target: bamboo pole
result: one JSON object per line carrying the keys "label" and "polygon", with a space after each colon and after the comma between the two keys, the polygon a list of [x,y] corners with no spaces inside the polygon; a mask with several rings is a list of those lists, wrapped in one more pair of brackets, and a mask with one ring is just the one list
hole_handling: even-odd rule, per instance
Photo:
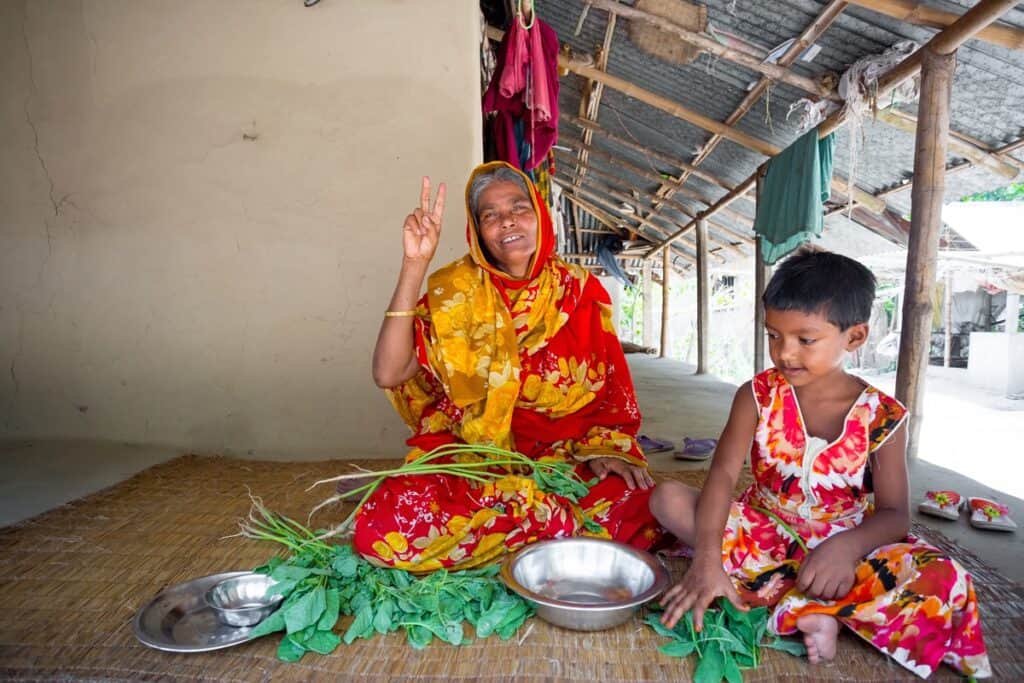
{"label": "bamboo pole", "polygon": [[[961,45],[996,20],[1015,5],[1015,0],[980,0],[977,4],[960,17],[952,24],[934,36],[925,46],[937,54],[951,54]],[[876,90],[877,101],[883,101],[898,86],[907,79],[917,74],[921,69],[924,47],[905,59],[879,79]],[[841,109],[828,117],[818,128],[820,137],[824,137],[844,124],[846,120],[845,110]]]}
{"label": "bamboo pole", "polygon": [[654,149],[642,146],[635,142],[619,136],[608,131],[598,124],[575,117],[563,112],[559,117],[563,120],[572,124],[583,130],[592,130],[606,139],[633,151],[643,156],[649,160],[654,159],[676,168],[687,170],[703,180],[727,190],[731,190],[732,186],[725,181],[684,161]]}
{"label": "bamboo pole", "polygon": [[[949,148],[952,153],[970,160],[974,164],[984,168],[994,173],[1011,180],[1017,177],[1019,173],[1019,169],[996,155],[980,148],[964,140],[953,137],[951,132]],[[890,126],[909,133],[915,133],[918,123],[914,117],[904,113],[888,109],[877,112],[875,118]]]}
{"label": "bamboo pole", "polygon": [[683,41],[719,58],[741,65],[774,80],[782,82],[822,98],[834,97],[834,91],[815,80],[797,75],[785,68],[774,64],[767,64],[757,57],[722,45],[709,36],[692,31],[667,19],[620,3],[614,0],[586,0],[592,6],[613,13],[631,20],[644,22],[673,35]]}
{"label": "bamboo pole", "polygon": [[[587,80],[584,89],[584,95],[580,100],[580,116],[589,120],[596,121],[604,88],[603,83]],[[606,71],[617,18],[615,14],[609,14],[603,44],[597,55],[596,65],[601,71]],[[578,151],[577,167],[582,179],[585,174],[588,160],[588,150],[584,148]],[[583,140],[588,146],[591,141],[594,132],[589,129],[583,129]]]}
{"label": "bamboo pole", "polygon": [[[780,67],[789,67],[809,46],[815,42],[840,15],[848,4],[843,0],[832,0],[794,41],[790,47],[777,62]],[[737,107],[725,121],[726,125],[734,125],[740,121],[760,99],[773,81],[763,76],[755,86],[743,99]],[[715,134],[701,148],[692,162],[693,166],[698,166],[707,159],[723,138],[719,135]],[[657,194],[669,197],[679,188],[670,189],[668,184],[663,184]],[[678,181],[679,186],[686,182],[691,172],[684,170]]]}
{"label": "bamboo pole", "polygon": [[[740,244],[748,244],[752,242],[751,238],[736,232],[727,227],[716,223],[715,228],[720,232],[724,232],[728,236],[710,235],[714,240],[720,244],[722,248],[727,249],[737,255],[745,258],[747,254],[731,243],[733,236]],[[593,183],[591,184],[611,196],[622,201],[635,203],[638,199],[622,193],[611,186],[604,183]],[[691,218],[697,214],[694,210],[682,204],[670,200],[673,208]],[[592,176],[614,182],[622,180],[595,168],[591,168],[590,172]],[[636,190],[641,200],[649,207],[656,199],[647,193]],[[574,180],[587,181],[592,181],[592,178],[583,178],[576,176]],[[556,157],[564,154],[556,151]],[[564,175],[568,173],[565,171],[560,172]]]}
{"label": "bamboo pole", "polygon": [[[939,54],[949,54],[971,37],[979,30],[995,20],[1013,6],[1012,0],[982,0],[948,28],[935,36],[925,47]],[[906,58],[879,80],[877,91],[877,97],[880,101],[902,82],[920,71],[924,47]],[[819,137],[824,137],[846,123],[846,111],[841,109],[818,125]],[[709,217],[738,197],[731,192],[703,213],[702,217]],[[754,185],[756,171],[735,189],[744,193]],[[656,254],[675,237],[670,236],[668,241],[657,244],[646,257]],[[690,227],[685,225],[680,234]]]}
{"label": "bamboo pole", "polygon": [[697,220],[710,218],[741,196],[747,193],[755,184],[756,172],[713,205],[707,209],[698,213],[697,217],[661,242],[657,244],[643,257],[648,258],[657,254],[678,237],[684,234],[694,226]]}
{"label": "bamboo pole", "polygon": [[[859,6],[911,24],[941,29],[952,25],[960,15],[930,7],[913,0],[849,0],[850,4]],[[1004,26],[989,26],[982,29],[974,36],[981,40],[1013,50],[1024,50],[1024,31],[1016,27]]]}
{"label": "bamboo pole", "polygon": [[[588,155],[629,172],[639,177],[658,183],[664,183],[679,191],[685,196],[707,205],[714,203],[696,192],[678,185],[678,181],[665,179],[651,171],[636,166],[594,147],[587,147]],[[742,223],[752,225],[753,219],[737,211],[727,208],[721,212]],[[722,230],[744,243],[752,243],[752,237],[735,231],[725,226],[721,226]],[[674,201],[671,206],[691,216],[696,215],[689,207]],[[567,155],[570,153],[555,150],[556,155]]]}
{"label": "bamboo pole", "polygon": [[[589,205],[607,216],[612,216],[609,212],[617,212],[618,209],[604,198],[584,187],[576,188],[571,187],[571,181],[560,175],[556,175],[554,179],[562,185],[568,193],[577,198],[585,209]],[[630,216],[630,220],[636,220],[642,225],[650,228],[661,234],[665,234],[665,230],[662,226],[655,224],[647,219],[636,216]],[[695,251],[691,253],[684,245],[680,244],[677,249],[677,254],[691,263],[696,263]],[[636,258],[647,258],[646,254]],[[586,201],[580,198],[581,193]]]}
{"label": "bamboo pole", "polygon": [[1022,138],[1002,146],[994,150],[994,153],[998,155],[1007,155],[1016,150],[1024,146],[1024,138]]}
{"label": "bamboo pole", "polygon": [[699,220],[696,227],[697,243],[697,363],[696,374],[700,375],[708,373],[709,324],[710,320],[707,239],[707,220]]}
{"label": "bamboo pole", "polygon": [[[768,269],[763,260],[762,241],[755,237],[754,276],[754,336],[754,374],[760,374],[765,368],[765,311],[762,302],[762,296],[766,287],[768,278]],[[756,196],[758,201],[760,200],[765,169],[763,165],[756,171]]]}
{"label": "bamboo pole", "polygon": [[904,403],[910,413],[908,459],[916,458],[923,415],[923,399],[930,344],[932,316],[932,296],[935,289],[935,266],[941,222],[941,212],[944,193],[944,177],[949,125],[951,91],[955,67],[955,53],[938,53],[929,45],[915,54],[921,54],[922,80],[919,107],[919,124],[916,132],[914,170],[915,183],[912,191],[911,220],[912,225],[908,248],[903,322],[896,380],[896,398]]}
{"label": "bamboo pole", "polygon": [[952,270],[947,270],[944,280],[944,360],[943,366],[947,368],[951,366],[952,336],[952,326],[953,320],[952,313],[953,295],[952,297],[953,275]]}
{"label": "bamboo pole", "polygon": [[650,348],[653,344],[654,319],[653,300],[653,272],[652,263],[649,259],[642,262],[642,302],[643,310],[642,333],[642,343],[644,347]]}
{"label": "bamboo pole", "polygon": [[663,291],[662,300],[662,320],[659,357],[664,358],[668,357],[669,341],[670,297],[671,267],[671,259],[670,250],[666,249],[663,253],[662,268],[662,287]]}

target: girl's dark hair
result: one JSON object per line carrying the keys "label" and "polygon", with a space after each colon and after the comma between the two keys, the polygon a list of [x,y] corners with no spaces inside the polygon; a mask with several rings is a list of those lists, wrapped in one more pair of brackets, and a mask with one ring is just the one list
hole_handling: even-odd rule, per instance
{"label": "girl's dark hair", "polygon": [[876,278],[869,269],[853,259],[835,253],[804,246],[779,266],[768,284],[762,297],[765,309],[794,310],[809,314],[820,314],[843,331],[854,325],[869,322],[875,296]]}

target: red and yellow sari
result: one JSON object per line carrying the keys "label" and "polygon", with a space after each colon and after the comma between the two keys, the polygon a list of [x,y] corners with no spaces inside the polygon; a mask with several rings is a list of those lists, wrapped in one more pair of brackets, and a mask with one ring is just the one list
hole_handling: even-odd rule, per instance
{"label": "red and yellow sari", "polygon": [[[387,393],[394,406],[413,431],[409,461],[444,443],[487,444],[518,451],[529,457],[574,461],[584,482],[594,477],[585,462],[598,457],[616,457],[634,465],[647,465],[635,438],[641,420],[627,364],[611,321],[611,304],[606,290],[584,270],[555,256],[555,236],[548,210],[525,175],[538,219],[537,248],[525,279],[515,279],[490,264],[484,254],[472,216],[467,227],[469,254],[431,274],[415,320],[416,350],[421,368],[416,376]],[[356,519],[354,545],[361,554],[377,563],[415,571],[479,566],[535,540],[582,534],[584,514],[600,523],[609,537],[647,549],[661,531],[648,510],[649,491],[628,489],[623,479],[613,474],[594,485],[578,506],[559,495],[539,490],[532,479],[514,475],[484,486],[445,474],[387,479],[363,507]],[[477,167],[467,184],[467,197],[475,175],[509,164],[494,162]]]}

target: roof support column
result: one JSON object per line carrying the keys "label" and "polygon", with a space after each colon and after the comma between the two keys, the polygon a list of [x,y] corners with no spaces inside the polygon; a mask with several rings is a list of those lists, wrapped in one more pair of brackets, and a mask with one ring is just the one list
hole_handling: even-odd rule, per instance
{"label": "roof support column", "polygon": [[936,261],[941,224],[941,212],[944,195],[945,166],[949,127],[951,91],[956,62],[955,49],[946,54],[940,54],[929,44],[921,49],[921,88],[918,125],[915,142],[914,177],[911,200],[911,230],[909,239],[903,309],[903,326],[900,343],[895,396],[906,406],[910,414],[907,454],[909,459],[916,459],[922,422],[925,378],[929,354],[932,318],[932,298],[936,284]]}
{"label": "roof support column", "polygon": [[668,358],[669,336],[670,292],[671,266],[671,255],[670,250],[665,249],[662,254],[663,258],[662,281],[662,320],[659,357],[664,358]]}
{"label": "roof support column", "polygon": [[709,303],[708,249],[707,221],[703,219],[697,221],[696,229],[697,247],[697,367],[696,374],[700,375],[708,373],[709,323],[710,314]]}
{"label": "roof support column", "polygon": [[653,273],[652,262],[648,259],[642,260],[642,303],[643,309],[642,332],[642,346],[649,348],[653,346],[654,319],[653,298]]}
{"label": "roof support column", "polygon": [[[762,300],[762,296],[767,284],[769,272],[769,268],[764,264],[762,250],[762,242],[755,234],[754,275],[754,374],[760,374],[765,368],[765,312]],[[760,202],[765,169],[763,165],[757,169],[756,190],[756,202]]]}

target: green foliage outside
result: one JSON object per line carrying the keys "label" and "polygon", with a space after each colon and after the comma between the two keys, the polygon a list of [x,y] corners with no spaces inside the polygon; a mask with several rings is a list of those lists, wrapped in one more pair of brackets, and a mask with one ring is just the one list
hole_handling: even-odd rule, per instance
{"label": "green foliage outside", "polygon": [[977,193],[968,196],[961,199],[962,202],[981,202],[1004,201],[1024,201],[1024,182],[1020,183],[1014,183],[1002,188],[990,191]]}

